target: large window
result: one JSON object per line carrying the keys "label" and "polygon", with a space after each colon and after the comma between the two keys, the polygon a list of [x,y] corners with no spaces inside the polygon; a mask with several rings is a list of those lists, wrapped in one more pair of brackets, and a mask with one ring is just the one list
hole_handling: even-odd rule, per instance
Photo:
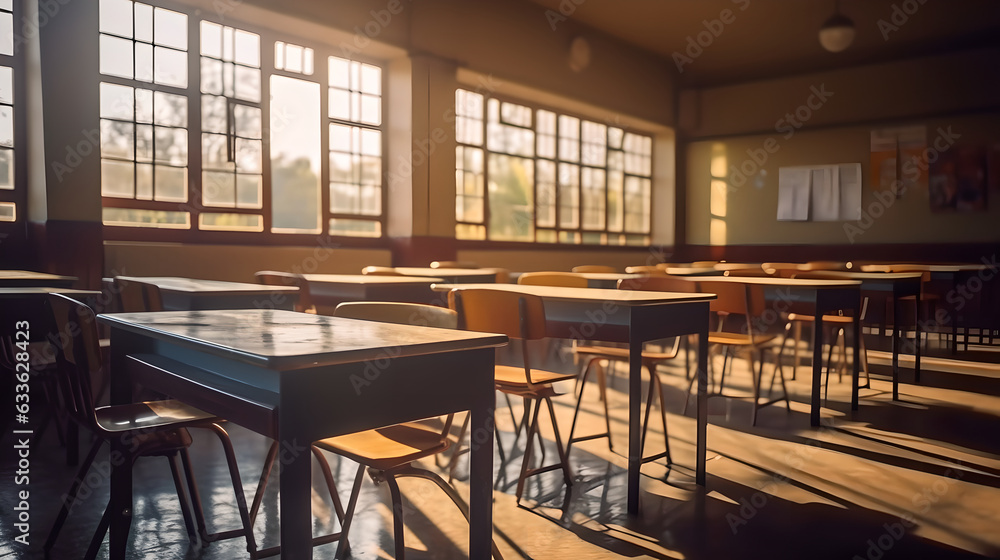
{"label": "large window", "polygon": [[317,234],[381,237],[383,228],[382,70],[377,64],[334,56],[334,49],[275,32],[200,19],[189,13],[129,0],[100,0],[100,32],[102,193],[105,225],[217,231]]}
{"label": "large window", "polygon": [[15,125],[24,126],[15,122],[15,81],[21,77],[15,74],[15,69],[19,68],[16,49],[22,45],[15,45],[14,22],[14,9],[12,0],[0,0],[0,223],[17,221],[20,217],[18,212],[23,212],[24,187],[17,187],[22,181],[15,162],[19,159],[21,147],[15,144]]}
{"label": "large window", "polygon": [[459,239],[623,245],[628,244],[647,245],[650,240],[652,138],[623,128],[459,89],[456,94],[456,233]]}

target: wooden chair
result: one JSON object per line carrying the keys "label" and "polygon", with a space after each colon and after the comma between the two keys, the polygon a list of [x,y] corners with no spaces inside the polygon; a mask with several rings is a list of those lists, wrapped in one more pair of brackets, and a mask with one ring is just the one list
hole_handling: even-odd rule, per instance
{"label": "wooden chair", "polygon": [[[347,458],[359,464],[346,511],[342,512],[328,464],[321,453],[314,453],[320,460],[341,524],[340,533],[314,539],[314,545],[338,540],[338,547],[334,558],[342,558],[348,548],[348,538],[366,468],[375,484],[385,482],[390,490],[393,507],[395,554],[396,560],[404,560],[405,552],[402,499],[397,480],[403,477],[417,477],[432,481],[446,493],[468,520],[469,514],[468,507],[453,487],[448,484],[436,473],[414,466],[413,462],[426,457],[435,456],[447,450],[453,443],[449,435],[454,415],[448,415],[443,428],[433,429],[423,423],[411,422],[320,440],[313,444],[314,449],[321,449]],[[458,314],[453,310],[435,306],[410,303],[378,302],[344,302],[335,307],[334,316],[354,319],[443,328],[457,328]],[[266,485],[275,455],[270,452],[257,494],[261,495]],[[493,553],[495,558],[503,560],[494,542]],[[276,450],[277,442],[272,445],[272,450]],[[271,548],[267,553],[279,551]]]}
{"label": "wooden chair", "polygon": [[[496,365],[495,370],[496,389],[503,393],[524,398],[526,403],[521,425],[528,425],[527,439],[516,491],[516,499],[519,504],[522,495],[525,481],[529,477],[561,468],[567,489],[572,486],[572,473],[561,438],[551,397],[558,395],[554,383],[574,379],[577,375],[558,373],[531,367],[528,341],[546,338],[546,322],[543,302],[540,297],[512,292],[484,289],[454,289],[449,294],[449,306],[459,312],[460,323],[467,330],[482,332],[500,333],[521,341],[522,366]],[[547,406],[553,429],[559,462],[530,469],[533,441],[536,434],[541,438],[538,425],[542,402]]]}
{"label": "wooden chair", "polygon": [[265,270],[256,272],[254,276],[257,282],[264,285],[277,286],[294,286],[298,288],[298,300],[295,306],[295,311],[316,314],[317,310],[311,298],[308,282],[299,274],[276,271]]}
{"label": "wooden chair", "polygon": [[522,273],[518,278],[517,283],[523,285],[535,285],[565,287],[584,288],[588,287],[588,282],[586,278],[576,273],[560,272],[546,272],[530,272]]}
{"label": "wooden chair", "polygon": [[119,308],[124,312],[140,312],[163,311],[162,298],[159,287],[153,284],[132,279],[128,279],[121,277],[114,277],[114,284],[119,296]]}
{"label": "wooden chair", "polygon": [[[241,536],[245,537],[248,551],[252,554],[256,549],[249,515],[234,451],[227,433],[217,417],[175,400],[167,400],[108,406],[95,407],[90,379],[95,370],[103,368],[95,315],[89,307],[62,295],[50,294],[49,304],[59,332],[68,334],[68,338],[57,357],[60,373],[60,389],[65,407],[73,421],[88,429],[98,438],[88,453],[63,501],[60,511],[44,545],[47,554],[54,546],[84,480],[103,443],[115,439],[128,442],[125,460],[130,468],[137,458],[147,456],[163,456],[168,458],[188,535],[195,542],[199,536],[205,542]],[[187,450],[193,440],[186,428],[203,428],[211,430],[219,437],[225,452],[238,508],[243,525],[242,529],[211,534],[207,531],[201,502]],[[86,554],[87,559],[95,558],[110,524],[111,506],[110,502],[102,517]],[[187,487],[181,482],[180,473],[183,469]],[[193,507],[195,518],[193,523],[189,509]]]}
{"label": "wooden chair", "polygon": [[472,269],[480,268],[477,263],[469,261],[434,261],[430,263],[430,268],[449,268]]}
{"label": "wooden chair", "polygon": [[[772,341],[778,337],[761,328],[767,324],[761,320],[765,309],[763,286],[731,282],[698,279],[698,291],[704,293],[715,293],[718,298],[710,302],[710,311],[715,314],[717,327],[715,331],[708,334],[708,342],[710,346],[722,347],[725,351],[718,392],[712,396],[725,396],[722,391],[725,385],[725,379],[730,353],[743,351],[748,355],[753,386],[753,407],[751,419],[752,425],[756,424],[757,413],[760,408],[783,401],[790,412],[790,405],[784,371],[781,365],[781,346],[776,354],[774,361],[775,366],[767,396],[771,397],[775,377],[780,380],[783,395],[760,402],[763,379],[765,352],[773,348]],[[737,329],[727,326],[727,321],[730,317],[743,318],[742,325]]]}
{"label": "wooden chair", "polygon": [[376,266],[367,266],[362,269],[362,275],[392,276],[405,276],[392,267]]}
{"label": "wooden chair", "polygon": [[604,265],[581,265],[579,266],[575,266],[570,270],[574,273],[615,273],[619,271],[615,267]]}

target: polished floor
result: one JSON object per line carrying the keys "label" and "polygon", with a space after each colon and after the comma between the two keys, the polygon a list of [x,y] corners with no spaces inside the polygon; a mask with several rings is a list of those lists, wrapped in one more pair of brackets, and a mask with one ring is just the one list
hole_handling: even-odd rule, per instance
{"label": "polished floor", "polygon": [[[496,458],[499,491],[495,493],[495,539],[505,558],[565,559],[632,558],[681,559],[770,558],[891,559],[1000,557],[1000,366],[965,367],[952,361],[928,360],[919,386],[910,383],[912,372],[904,369],[900,401],[892,402],[886,354],[872,351],[872,388],[862,390],[861,410],[849,412],[849,383],[832,376],[821,429],[808,427],[809,370],[802,366],[790,387],[791,411],[780,405],[761,410],[756,427],[751,426],[749,401],[729,398],[711,399],[707,487],[694,485],[694,419],[681,414],[686,388],[682,361],[659,369],[666,393],[673,466],[668,469],[662,460],[643,467],[640,517],[630,520],[625,511],[626,400],[623,367],[611,379],[609,395],[615,448],[611,453],[606,440],[583,441],[572,449],[574,483],[568,494],[557,471],[530,480],[520,508],[513,497],[521,455],[503,464]],[[165,459],[146,458],[136,464],[134,521],[129,558],[216,560],[247,557],[242,539],[190,547]],[[14,541],[14,459],[10,433],[0,443],[0,558],[43,558],[39,551],[73,475],[52,430],[31,452],[31,545],[27,549]],[[405,503],[407,558],[467,558],[467,525],[458,510],[429,482],[406,478],[400,483]],[[195,431],[192,454],[211,526],[226,530],[239,525],[223,457],[213,435]],[[351,537],[352,559],[393,558],[389,489],[366,480]],[[72,513],[51,558],[81,558],[107,500],[107,481],[99,467],[86,486],[88,495]],[[253,497],[268,441],[233,425],[231,431],[248,497]],[[255,530],[258,544],[277,545],[277,477],[267,489]],[[317,469],[314,485],[315,534],[338,528]],[[595,384],[584,398],[583,433],[604,426]],[[328,454],[345,500],[357,467]],[[726,385],[731,394],[747,394],[749,376],[741,359]],[[560,428],[567,433],[575,398],[569,395],[555,399]],[[511,416],[498,398],[497,421],[508,449],[513,438]],[[646,451],[659,451],[664,443],[660,429],[652,429]],[[315,558],[333,558],[335,544],[316,548]],[[462,460],[456,487],[466,494]],[[546,460],[556,458],[550,432]],[[563,353],[563,367],[575,367]],[[106,544],[98,558],[107,558]]]}

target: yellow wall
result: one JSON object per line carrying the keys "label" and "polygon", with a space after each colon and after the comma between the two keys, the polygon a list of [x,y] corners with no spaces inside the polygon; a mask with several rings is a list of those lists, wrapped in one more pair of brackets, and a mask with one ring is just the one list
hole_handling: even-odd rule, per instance
{"label": "yellow wall", "polygon": [[[683,93],[682,110],[689,111],[681,120],[690,142],[683,148],[686,178],[687,242],[693,245],[903,243],[960,243],[1000,241],[1000,192],[989,193],[989,211],[977,213],[932,213],[926,188],[909,192],[887,204],[879,203],[869,179],[870,130],[885,126],[926,125],[929,146],[939,135],[939,127],[959,135],[958,144],[1000,144],[1000,70],[996,65],[1000,48],[954,55],[873,66]],[[858,222],[777,222],[778,167],[861,162],[863,174],[863,209],[871,212]],[[716,223],[713,236],[710,211],[712,200],[711,158],[722,155],[729,183],[724,199],[725,218]],[[788,127],[784,116],[810,101],[814,88],[832,92],[824,103],[813,97],[813,108],[801,113],[810,115],[800,128]],[[732,171],[745,165],[748,170],[763,169],[766,174],[758,186]],[[755,154],[759,160],[766,158],[761,166],[752,160]],[[762,150],[770,140],[771,153]],[[721,210],[717,193],[715,212]]]}

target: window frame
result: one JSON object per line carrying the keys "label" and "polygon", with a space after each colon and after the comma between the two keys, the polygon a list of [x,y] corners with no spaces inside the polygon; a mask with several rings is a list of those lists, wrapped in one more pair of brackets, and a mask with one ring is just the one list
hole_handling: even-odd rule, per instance
{"label": "window frame", "polygon": [[[320,244],[324,246],[387,247],[388,187],[387,179],[388,147],[386,111],[388,92],[388,63],[384,60],[352,53],[342,53],[333,45],[295,35],[293,31],[284,31],[213,14],[169,0],[136,0],[142,3],[186,14],[188,30],[187,61],[188,85],[186,89],[102,74],[98,70],[94,75],[94,88],[103,82],[182,95],[188,100],[188,127],[187,202],[169,202],[100,195],[102,208],[116,207],[142,210],[183,211],[189,213],[189,228],[150,227],[103,224],[104,238],[109,241],[176,242],[197,244],[305,246]],[[214,206],[205,204],[203,198],[202,137],[203,133],[201,108],[203,96],[201,78],[201,21],[251,32],[260,37],[262,158],[261,165],[261,208]],[[329,116],[329,94],[328,59],[332,56],[377,66],[381,69],[381,124],[375,128],[381,132],[381,211],[379,215],[345,214],[332,212],[330,208],[329,124],[336,121]],[[270,140],[270,79],[274,74],[317,83],[320,90],[319,123],[320,131],[319,210],[320,233],[294,233],[272,232],[272,192]],[[311,48],[314,52],[314,72],[310,75],[275,68],[275,41]],[[213,230],[199,228],[200,216],[205,213],[262,215],[263,231]],[[329,233],[330,219],[343,217],[379,222],[380,237],[336,235]],[[350,122],[352,126],[372,127],[363,123]],[[95,2],[95,9],[100,10],[100,2]]]}
{"label": "window frame", "polygon": [[[455,238],[456,242],[467,248],[498,248],[521,249],[544,247],[563,248],[577,247],[583,250],[593,250],[647,247],[651,245],[653,236],[652,227],[656,193],[655,184],[655,151],[656,133],[562,109],[553,106],[499,93],[481,91],[473,86],[462,83],[454,91],[462,90],[483,96],[482,111],[483,137],[481,146],[460,142],[456,133],[455,146],[483,150],[483,221],[478,223],[456,219],[454,224],[485,228],[486,239]],[[533,200],[532,215],[535,241],[489,239],[490,208],[489,199],[489,154],[531,159],[533,167]],[[610,151],[624,152],[624,135],[629,133],[649,138],[651,145],[649,176],[635,175],[622,170],[622,230],[617,232],[609,231],[610,215],[608,200],[610,174],[608,164]],[[500,124],[524,128],[517,124],[504,122],[502,114],[502,103],[510,103],[529,108],[532,113],[532,131],[535,137],[532,156],[513,155],[503,151],[495,152],[488,149],[489,127],[489,99],[499,100]],[[650,229],[645,233],[629,232],[625,224],[625,181],[629,176],[648,179],[650,183],[648,206]],[[604,171],[604,225],[602,229],[588,229],[583,226],[584,203],[583,168],[599,169]],[[574,229],[560,226],[561,195],[559,167],[563,163],[577,166],[578,171],[577,188],[579,203],[576,208],[577,225]],[[554,196],[555,226],[538,226],[538,164],[539,160],[551,162],[555,168]],[[582,153],[586,144],[583,137],[583,124],[586,120],[605,127],[605,154],[603,167],[583,163]],[[555,115],[555,155],[549,158],[538,155],[539,132],[538,127],[538,111],[547,111]],[[562,159],[560,153],[561,115],[578,119],[578,136],[575,140],[578,147],[578,159],[574,162]],[[621,148],[612,148],[608,141],[608,129],[614,127],[623,130],[623,140]],[[556,232],[556,241],[537,241],[538,229]],[[585,234],[600,234],[603,239],[601,243],[584,242]],[[573,232],[579,241],[560,241],[561,232]],[[621,243],[607,242],[612,235],[624,237]],[[629,242],[629,237],[645,236],[643,243]],[[461,169],[456,161],[456,170]],[[456,183],[456,200],[458,195]]]}
{"label": "window frame", "polygon": [[28,197],[27,166],[27,126],[26,119],[27,111],[24,105],[27,99],[25,71],[26,65],[24,51],[25,45],[24,38],[19,35],[17,25],[23,18],[22,3],[14,0],[11,7],[13,26],[13,54],[9,55],[0,54],[0,65],[8,66],[12,69],[13,93],[12,111],[13,121],[13,189],[0,189],[0,202],[15,204],[15,221],[0,221],[0,245],[10,236],[25,236],[25,225],[27,221],[27,201]]}

